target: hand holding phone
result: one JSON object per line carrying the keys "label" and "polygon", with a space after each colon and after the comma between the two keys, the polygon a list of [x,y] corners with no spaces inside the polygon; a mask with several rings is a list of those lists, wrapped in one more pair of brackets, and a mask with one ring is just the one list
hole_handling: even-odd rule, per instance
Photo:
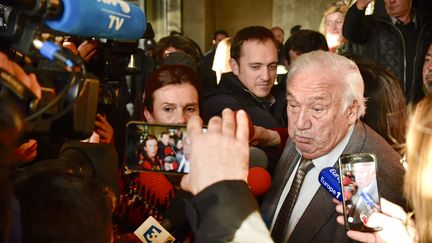
{"label": "hand holding phone", "polygon": [[357,154],[340,155],[339,161],[341,184],[343,200],[343,209],[346,228],[349,230],[356,230],[366,232],[374,232],[382,229],[380,227],[372,228],[367,226],[369,218],[372,213],[380,211],[380,204],[377,178],[376,155],[369,153],[357,153]]}

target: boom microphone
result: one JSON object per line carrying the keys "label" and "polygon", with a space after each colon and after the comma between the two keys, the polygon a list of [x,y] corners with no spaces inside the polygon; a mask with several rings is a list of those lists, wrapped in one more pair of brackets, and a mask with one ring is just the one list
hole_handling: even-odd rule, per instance
{"label": "boom microphone", "polygon": [[318,179],[324,189],[325,189],[335,198],[341,202],[342,202],[342,193],[340,185],[340,180],[339,171],[336,169],[332,167],[327,167],[323,169],[322,169],[319,175]]}
{"label": "boom microphone", "polygon": [[[45,24],[53,30],[76,36],[85,37],[105,38],[115,40],[136,40],[142,37],[146,28],[146,20],[145,15],[139,7],[121,0],[60,0],[60,5],[53,4],[58,1],[46,0],[47,1],[36,0],[7,0],[6,4],[26,9],[28,14],[39,14],[46,18]],[[49,15],[45,13],[49,11]],[[40,6],[45,5],[45,7]]]}

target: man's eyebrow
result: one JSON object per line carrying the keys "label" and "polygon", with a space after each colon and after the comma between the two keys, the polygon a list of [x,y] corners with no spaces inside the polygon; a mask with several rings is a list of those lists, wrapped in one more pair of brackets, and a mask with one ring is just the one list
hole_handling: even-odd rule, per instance
{"label": "man's eyebrow", "polygon": [[174,103],[164,102],[162,103],[160,104],[162,105],[177,105]]}
{"label": "man's eyebrow", "polygon": [[191,102],[193,103],[186,103],[186,106],[192,106],[190,105],[196,106],[199,104],[195,102]]}
{"label": "man's eyebrow", "polygon": [[248,65],[263,65],[263,63],[257,62],[252,62],[248,63]]}
{"label": "man's eyebrow", "polygon": [[[325,100],[326,96],[313,96],[315,97],[311,97],[310,102],[314,102],[318,101]],[[289,99],[287,98],[291,98],[295,100],[296,100],[294,96],[288,91],[287,92],[286,98]]]}

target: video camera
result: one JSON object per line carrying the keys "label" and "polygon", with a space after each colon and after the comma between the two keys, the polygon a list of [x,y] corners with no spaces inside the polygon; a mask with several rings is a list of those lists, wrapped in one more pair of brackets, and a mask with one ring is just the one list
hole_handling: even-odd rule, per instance
{"label": "video camera", "polygon": [[[7,98],[12,100],[21,108],[25,123],[25,134],[32,137],[46,134],[71,139],[87,139],[93,131],[98,103],[99,79],[95,74],[90,73],[81,59],[70,51],[43,38],[44,33],[61,36],[69,35],[84,38],[104,38],[108,40],[101,47],[100,65],[102,72],[96,74],[102,78],[114,75],[125,75],[121,71],[122,66],[129,73],[137,71],[129,66],[131,53],[134,54],[137,49],[137,41],[144,33],[146,26],[145,16],[140,9],[121,0],[113,1],[59,0],[0,0],[0,50],[9,54],[10,59],[18,63],[28,72],[35,73],[42,88],[42,98],[38,99],[20,82],[4,70],[0,70],[0,99]],[[92,176],[113,188],[117,188],[117,172],[115,168],[118,164],[116,152],[112,145],[73,143],[65,143],[56,160],[41,161],[19,171],[25,174],[30,174],[42,170],[55,169],[85,176]],[[102,155],[110,155],[104,159]]]}
{"label": "video camera", "polygon": [[[138,39],[143,36],[146,26],[146,18],[140,9],[123,1],[99,1],[90,3],[85,0],[4,0],[0,7],[0,36],[2,49],[8,52],[10,57],[21,64],[25,64],[25,69],[36,74],[42,87],[42,99],[35,101],[34,97],[28,97],[20,102],[25,117],[27,134],[34,136],[41,134],[48,134],[76,139],[84,139],[91,135],[98,103],[98,94],[104,85],[100,86],[100,81],[107,83],[124,75],[137,73],[142,70],[136,64],[143,53],[138,48]],[[82,38],[105,38],[106,42],[101,42],[96,56],[89,65],[85,65],[81,59],[62,47],[44,47],[44,42],[38,45],[34,43],[43,39],[43,32],[61,36],[70,35]],[[3,85],[3,94],[17,94],[15,83],[2,82],[10,85]],[[50,58],[51,62],[47,65],[46,57]],[[54,70],[50,68],[46,69],[46,66],[55,66]]]}
{"label": "video camera", "polygon": [[[22,85],[2,71],[2,95],[12,97],[19,105],[25,118],[25,133],[30,136],[37,136],[43,134],[51,134],[76,139],[81,139],[90,136],[93,130],[97,103],[97,95],[99,82],[94,75],[83,72],[77,72],[71,69],[83,66],[82,61],[66,50],[58,49],[68,59],[72,60],[69,71],[58,61],[53,62],[64,69],[55,71],[47,71],[37,68],[38,63],[45,59],[33,45],[33,41],[42,39],[41,35],[47,29],[42,24],[43,16],[36,15],[32,16],[16,7],[11,7],[3,4],[1,13],[4,25],[0,35],[3,49],[12,59],[20,64],[28,71],[35,73],[42,88],[42,98],[38,100]],[[43,11],[36,11],[42,14]]]}

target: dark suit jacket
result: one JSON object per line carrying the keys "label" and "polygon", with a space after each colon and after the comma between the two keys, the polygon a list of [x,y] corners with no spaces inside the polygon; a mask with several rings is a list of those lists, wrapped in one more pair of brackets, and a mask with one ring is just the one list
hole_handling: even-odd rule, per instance
{"label": "dark suit jacket", "polygon": [[[399,163],[400,155],[381,137],[364,123],[358,121],[355,125],[353,133],[343,153],[345,154],[363,152],[370,152],[376,154],[378,161],[378,168],[377,175],[380,193],[381,196],[401,206],[405,207],[405,201],[402,196],[403,177],[405,172],[403,166]],[[346,235],[345,227],[337,224],[336,219],[338,215],[335,210],[335,205],[332,201],[332,197],[324,188],[320,187],[303,214],[290,237],[289,242],[353,242]],[[272,186],[264,199],[261,209],[264,219],[269,225],[272,221],[280,196],[300,156],[296,150],[295,145],[292,141],[288,140],[283,153],[276,168]]]}

